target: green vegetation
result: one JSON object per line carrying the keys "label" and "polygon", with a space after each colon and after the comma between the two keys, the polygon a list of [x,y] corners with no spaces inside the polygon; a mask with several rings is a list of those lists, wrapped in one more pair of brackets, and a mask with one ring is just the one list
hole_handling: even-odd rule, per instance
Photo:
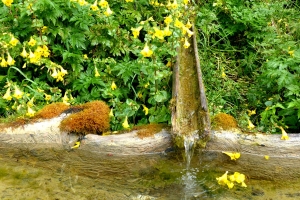
{"label": "green vegetation", "polygon": [[275,128],[281,126],[292,132],[299,132],[300,104],[300,81],[299,77],[300,50],[299,46],[300,32],[299,22],[300,18],[300,1],[274,1],[256,0],[250,1],[218,0],[216,1],[200,1],[197,14],[196,25],[198,27],[199,49],[206,88],[206,93],[212,115],[222,112],[233,115],[238,121],[240,126],[246,129],[247,125],[252,128],[247,121],[252,121],[259,131],[266,131],[275,132],[280,130]]}
{"label": "green vegetation", "polygon": [[226,113],[235,117],[242,129],[253,129],[252,122],[256,131],[278,132],[281,126],[289,132],[297,132],[300,128],[300,77],[299,73],[300,53],[299,43],[300,35],[300,1],[262,0],[239,1],[235,0],[196,1],[180,0],[175,1],[161,0],[124,0],[120,1],[112,0],[74,0],[66,1],[58,0],[20,1],[1,0],[0,5],[0,94],[0,115],[6,118],[12,115],[32,117],[45,105],[57,102],[76,105],[95,100],[105,101],[110,108],[111,122],[111,131],[129,128],[138,125],[152,123],[170,123],[170,108],[172,68],[175,62],[176,48],[180,45],[189,49],[188,39],[192,34],[191,23],[196,24],[199,52],[211,115]]}

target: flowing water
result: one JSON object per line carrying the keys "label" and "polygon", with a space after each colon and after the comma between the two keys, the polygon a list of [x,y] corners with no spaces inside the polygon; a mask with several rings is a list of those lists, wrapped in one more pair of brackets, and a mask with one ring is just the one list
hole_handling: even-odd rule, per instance
{"label": "flowing water", "polygon": [[220,200],[251,199],[267,200],[274,199],[300,199],[300,186],[299,182],[277,183],[269,181],[260,181],[249,179],[246,181],[248,188],[236,187],[230,190],[223,186],[217,184],[216,178],[224,173],[210,168],[209,163],[201,162],[201,157],[199,152],[192,152],[193,138],[186,142],[186,158],[185,160],[179,152],[172,152],[167,154],[128,156],[121,156],[109,154],[103,154],[93,155],[89,152],[84,152],[79,149],[70,151],[59,151],[52,149],[37,150],[31,149],[26,150],[14,148],[0,148],[0,200],[30,199],[57,200],[71,199],[82,200],[88,199],[113,200],[133,200],[137,199],[142,200],[179,200],[212,199]]}

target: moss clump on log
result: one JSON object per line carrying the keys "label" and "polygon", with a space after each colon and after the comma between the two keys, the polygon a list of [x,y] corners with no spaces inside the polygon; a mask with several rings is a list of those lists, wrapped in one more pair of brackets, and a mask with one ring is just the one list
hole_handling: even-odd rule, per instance
{"label": "moss clump on log", "polygon": [[71,133],[79,134],[83,134],[85,135],[90,133],[93,134],[101,134],[109,129],[110,125],[109,123],[110,121],[109,114],[110,110],[107,104],[102,101],[93,101],[84,104],[80,106],[82,109],[82,111],[75,113],[70,115],[62,121],[60,125],[60,129],[61,131],[65,131]]}
{"label": "moss clump on log", "polygon": [[235,118],[232,116],[228,114],[224,113],[220,113],[216,115],[212,118],[212,125],[215,130],[229,130],[236,129],[238,128],[238,124]]}
{"label": "moss clump on log", "polygon": [[50,119],[58,116],[63,113],[63,112],[69,108],[69,106],[61,102],[56,102],[58,103],[53,103],[45,106],[39,111],[38,111],[34,117],[36,119]]}
{"label": "moss clump on log", "polygon": [[134,130],[138,130],[137,132],[137,136],[142,139],[146,137],[151,137],[155,134],[159,132],[163,129],[170,129],[170,125],[169,127],[167,124],[148,124],[146,125],[135,126],[133,129]]}

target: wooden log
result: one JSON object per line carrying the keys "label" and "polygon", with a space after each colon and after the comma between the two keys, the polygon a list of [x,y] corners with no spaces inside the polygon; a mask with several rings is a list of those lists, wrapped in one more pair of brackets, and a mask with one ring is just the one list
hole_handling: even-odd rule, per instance
{"label": "wooden log", "polygon": [[[202,150],[203,156],[203,161],[210,162],[209,166],[223,171],[237,171],[245,174],[251,178],[271,180],[290,179],[300,179],[300,144],[300,134],[289,134],[289,140],[281,140],[281,135],[251,134],[246,134],[235,132],[223,131],[219,132],[215,131],[211,135],[211,139],[207,144],[206,148]],[[239,152],[242,156],[236,160],[231,160],[230,157],[223,153],[224,151],[235,152]],[[265,155],[270,158],[266,160]]]}
{"label": "wooden log", "polygon": [[[224,172],[227,171],[233,172],[237,171],[245,174],[251,178],[272,180],[283,179],[298,179],[300,176],[300,169],[299,165],[300,161],[300,134],[289,134],[290,140],[281,140],[281,135],[251,134],[247,134],[230,131],[212,131],[210,139],[207,144],[205,149],[200,149],[202,162],[208,163],[209,168]],[[0,130],[0,148],[2,153],[7,148],[21,151],[40,152],[39,156],[49,160],[56,152],[61,150],[65,151],[71,150],[71,148],[78,139],[78,135],[68,134],[59,130],[59,123],[65,116],[60,117],[38,122],[33,124],[29,124],[15,129],[9,128]],[[89,156],[94,159],[102,154],[106,155],[133,156],[137,155],[160,154],[172,146],[172,136],[168,131],[163,130],[152,137],[142,139],[138,137],[136,131],[129,132],[124,134],[104,136],[89,134],[84,137],[79,148],[74,150],[77,154]],[[236,160],[231,160],[229,156],[225,155],[224,151],[241,153],[241,157]],[[265,159],[266,154],[270,159]],[[49,149],[44,151],[41,149]]]}
{"label": "wooden log", "polygon": [[[59,126],[62,119],[66,117],[64,114],[59,117],[48,120],[41,121],[36,123],[24,125],[23,127],[13,128],[10,127],[0,130],[0,148],[11,146],[18,148],[35,149],[47,148],[64,149],[70,149],[78,139],[79,136],[60,131]],[[89,134],[82,139],[80,149],[91,152],[96,153],[127,155],[136,155],[143,154],[160,153],[172,146],[172,138],[169,132],[162,130],[151,137],[143,138],[144,139],[139,138],[136,131],[134,131],[118,135],[111,135],[105,136]]]}

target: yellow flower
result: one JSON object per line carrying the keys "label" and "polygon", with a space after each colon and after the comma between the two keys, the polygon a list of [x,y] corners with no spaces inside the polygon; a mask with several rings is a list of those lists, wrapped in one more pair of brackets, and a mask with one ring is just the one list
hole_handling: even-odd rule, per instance
{"label": "yellow flower", "polygon": [[174,24],[175,27],[180,28],[183,26],[184,26],[184,24],[176,18]]}
{"label": "yellow flower", "polygon": [[114,117],[113,110],[114,109],[110,109],[109,117],[110,115],[110,117]]}
{"label": "yellow flower", "polygon": [[114,90],[118,87],[117,86],[114,81],[113,81],[111,85],[111,89]]}
{"label": "yellow flower", "polygon": [[35,111],[29,106],[28,105],[28,109],[26,115],[26,116],[33,117],[35,113]]}
{"label": "yellow flower", "polygon": [[251,116],[256,114],[256,109],[252,110],[247,110],[248,114],[248,116]]}
{"label": "yellow flower", "polygon": [[149,109],[143,104],[142,103],[143,109],[143,110],[145,113],[145,115],[149,115],[148,114]]}
{"label": "yellow flower", "polygon": [[33,46],[31,47],[35,46],[36,43],[36,39],[35,41],[31,36],[29,43],[28,41],[28,45]]}
{"label": "yellow flower", "polygon": [[190,37],[195,33],[193,32],[188,29],[186,30],[188,34],[188,37]]}
{"label": "yellow flower", "polygon": [[150,49],[149,48],[147,44],[148,43],[146,43],[143,50],[142,49],[141,54],[145,57],[151,57],[153,53],[154,52]]}
{"label": "yellow flower", "polygon": [[223,70],[221,76],[222,78],[226,78],[226,74]]}
{"label": "yellow flower", "polygon": [[100,75],[96,67],[95,68],[95,77],[99,77]]}
{"label": "yellow flower", "polygon": [[168,67],[172,67],[172,65],[171,61],[167,61],[169,62],[165,65]]}
{"label": "yellow flower", "polygon": [[19,41],[17,40],[19,39],[14,38],[14,37],[13,35],[9,43],[13,46],[16,46]]}
{"label": "yellow flower", "polygon": [[43,45],[42,48],[42,54],[44,57],[48,57],[50,54],[50,52],[47,46],[45,45]]}
{"label": "yellow flower", "polygon": [[69,99],[67,95],[68,92],[66,91],[63,98],[62,99],[64,104],[69,105],[71,104],[69,102],[68,103]]}
{"label": "yellow flower", "polygon": [[234,173],[233,177],[234,175],[235,180],[237,183],[241,183],[245,181],[245,175],[238,172],[234,172]]}
{"label": "yellow flower", "polygon": [[150,85],[148,81],[144,86],[144,88],[146,88]]}
{"label": "yellow flower", "polygon": [[224,174],[220,177],[215,179],[217,180],[219,185],[225,185],[229,182],[228,181],[227,177],[228,171],[226,171],[225,174]]}
{"label": "yellow flower", "polygon": [[19,89],[16,85],[15,88],[15,89],[13,97],[14,97],[17,99],[23,98],[22,97],[24,93],[20,90]]}
{"label": "yellow flower", "polygon": [[124,0],[127,2],[133,2],[133,0]]}
{"label": "yellow flower", "polygon": [[184,26],[189,29],[190,27],[191,29],[192,25],[189,20],[188,18],[188,21],[186,25]]}
{"label": "yellow flower", "polygon": [[112,14],[113,13],[110,8],[111,7],[107,6],[107,10],[103,13],[107,16],[108,16]]}
{"label": "yellow flower", "polygon": [[240,158],[240,153],[236,152],[238,153],[225,152],[221,152],[227,155],[232,159],[230,160],[236,160]]}
{"label": "yellow flower", "polygon": [[49,94],[44,93],[45,97],[46,102],[47,101],[51,100],[51,95],[47,95]]}
{"label": "yellow flower", "polygon": [[101,0],[99,3],[99,5],[103,8],[107,7],[108,6],[108,2],[105,0]]}
{"label": "yellow flower", "polygon": [[267,160],[269,160],[269,156],[267,155],[266,155],[263,157]]}
{"label": "yellow flower", "polygon": [[122,124],[123,128],[127,129],[131,128],[130,127],[128,123],[128,118],[126,115],[124,122]]}
{"label": "yellow flower", "polygon": [[255,128],[255,124],[254,126],[253,124],[248,118],[248,124],[247,128],[251,130],[251,129]]}
{"label": "yellow flower", "polygon": [[15,60],[11,57],[9,53],[8,52],[7,64],[10,65],[10,66],[15,64]]}
{"label": "yellow flower", "polygon": [[185,38],[185,42],[183,46],[185,48],[189,48],[190,44],[187,39],[188,38]]}
{"label": "yellow flower", "polygon": [[3,56],[1,59],[2,60],[0,64],[2,68],[3,67],[7,67],[8,64],[7,63],[5,59],[4,58]]}
{"label": "yellow flower", "polygon": [[23,47],[23,50],[20,55],[24,58],[26,58],[28,56],[28,52],[27,54],[25,47]]}
{"label": "yellow flower", "polygon": [[164,31],[161,30],[156,27],[154,27],[155,33],[154,32],[154,37],[158,37],[156,38],[163,40],[164,38]]}
{"label": "yellow flower", "polygon": [[227,183],[228,188],[231,189],[234,187],[234,183],[229,181]]}
{"label": "yellow flower", "polygon": [[11,95],[11,91],[9,87],[6,92],[2,98],[8,101],[10,101],[12,99]]}
{"label": "yellow flower", "polygon": [[84,54],[83,57],[84,59],[88,59],[88,58],[87,54]]}
{"label": "yellow flower", "polygon": [[100,10],[99,9],[97,5],[97,0],[93,3],[95,4],[93,4],[89,7],[94,11]]}
{"label": "yellow flower", "polygon": [[174,0],[173,4],[171,4],[171,9],[176,9],[178,6],[177,2],[178,1]]}
{"label": "yellow flower", "polygon": [[289,137],[286,132],[282,127],[278,127],[281,129],[282,133],[281,141],[282,140],[288,140],[289,138]]}
{"label": "yellow flower", "polygon": [[13,2],[13,0],[2,0],[2,1],[6,6],[10,7]]}
{"label": "yellow flower", "polygon": [[287,52],[289,53],[291,57],[294,57],[294,50],[290,51]]}
{"label": "yellow flower", "polygon": [[135,39],[136,38],[139,36],[140,32],[140,30],[144,27],[140,26],[137,28],[131,28],[132,33]]}
{"label": "yellow flower", "polygon": [[42,29],[42,33],[45,33],[48,29],[48,27],[47,26],[43,26]]}
{"label": "yellow flower", "polygon": [[85,0],[78,0],[78,2],[80,5],[81,6],[88,4]]}
{"label": "yellow flower", "polygon": [[57,70],[58,69],[54,68],[53,67],[51,76],[56,79],[58,75]]}
{"label": "yellow flower", "polygon": [[168,25],[173,21],[172,16],[170,15],[166,17],[165,18],[164,22]]}
{"label": "yellow flower", "polygon": [[34,101],[34,97],[33,96],[30,100],[30,101],[27,102],[27,106],[30,107],[34,106],[33,101]]}
{"label": "yellow flower", "polygon": [[189,0],[183,0],[183,2],[186,6],[189,2]]}

